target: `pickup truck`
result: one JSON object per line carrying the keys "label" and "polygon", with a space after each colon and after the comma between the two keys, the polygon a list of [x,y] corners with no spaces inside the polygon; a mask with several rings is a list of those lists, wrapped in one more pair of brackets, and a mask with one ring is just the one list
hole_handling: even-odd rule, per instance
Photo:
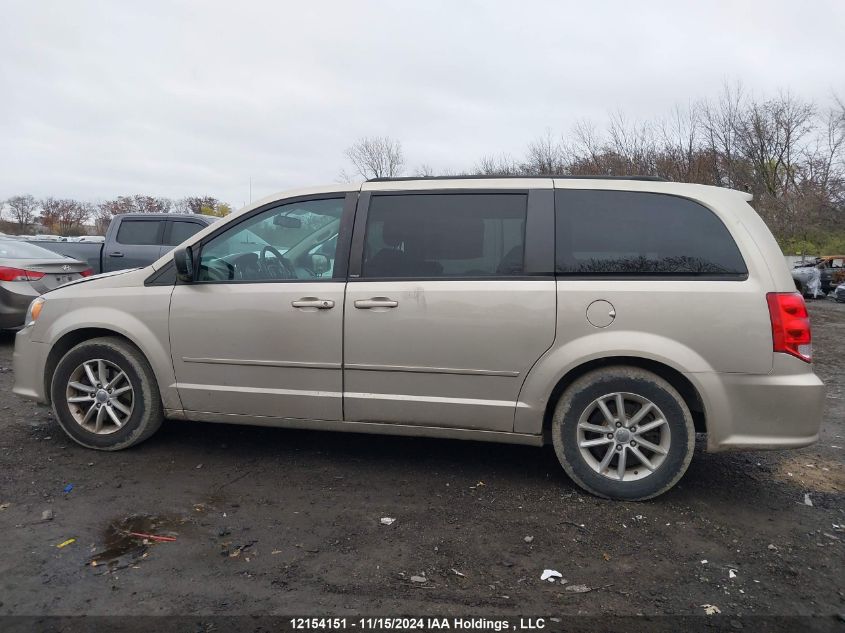
{"label": "pickup truck", "polygon": [[88,264],[95,274],[130,268],[144,267],[157,260],[162,255],[219,218],[202,215],[160,214],[122,214],[114,217],[109,225],[104,242],[65,242],[45,240],[29,240],[42,247]]}

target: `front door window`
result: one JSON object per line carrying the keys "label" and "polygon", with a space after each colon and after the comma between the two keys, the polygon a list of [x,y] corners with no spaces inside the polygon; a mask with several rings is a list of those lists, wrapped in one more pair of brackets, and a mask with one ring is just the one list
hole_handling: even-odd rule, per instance
{"label": "front door window", "polygon": [[200,252],[198,282],[269,282],[289,280],[323,281],[332,279],[336,253],[338,233],[343,205],[343,198],[334,199],[303,201],[275,207],[234,225],[205,244]]}

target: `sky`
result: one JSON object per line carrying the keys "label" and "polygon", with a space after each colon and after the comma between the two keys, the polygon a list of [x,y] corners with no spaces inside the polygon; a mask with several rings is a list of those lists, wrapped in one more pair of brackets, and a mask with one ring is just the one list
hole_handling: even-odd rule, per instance
{"label": "sky", "polygon": [[19,194],[76,198],[94,202],[126,194],[166,196],[211,195],[240,207],[252,200],[284,189],[336,182],[342,169],[351,170],[343,151],[362,136],[386,135],[401,141],[409,174],[422,164],[452,170],[471,168],[483,155],[503,153],[520,156],[528,142],[546,132],[565,135],[577,121],[588,119],[602,126],[612,112],[621,111],[633,119],[656,118],[698,99],[716,97],[725,83],[742,82],[747,90],[764,97],[780,90],[827,105],[834,93],[845,95],[845,4],[842,0],[701,2],[553,2],[470,0],[403,2],[168,1],[118,2],[3,0],[0,4],[0,200]]}

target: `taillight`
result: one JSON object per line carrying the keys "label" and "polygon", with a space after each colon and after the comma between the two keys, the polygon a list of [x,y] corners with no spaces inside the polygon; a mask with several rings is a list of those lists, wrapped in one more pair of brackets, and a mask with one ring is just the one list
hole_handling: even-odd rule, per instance
{"label": "taillight", "polygon": [[41,272],[0,266],[0,281],[32,281],[40,279],[44,277],[45,273]]}
{"label": "taillight", "polygon": [[773,341],[773,351],[790,354],[806,362],[811,362],[812,358],[811,333],[810,323],[804,300],[801,294],[796,292],[790,293],[767,293],[767,300],[771,321]]}
{"label": "taillight", "polygon": [[94,272],[92,268],[88,268],[78,273],[83,277],[87,277],[93,275]]}

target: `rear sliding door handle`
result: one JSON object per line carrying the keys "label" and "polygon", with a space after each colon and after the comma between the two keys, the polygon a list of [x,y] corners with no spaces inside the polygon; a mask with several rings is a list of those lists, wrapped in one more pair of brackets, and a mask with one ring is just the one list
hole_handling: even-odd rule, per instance
{"label": "rear sliding door handle", "polygon": [[108,256],[115,257],[122,257],[125,255],[121,252],[112,252],[108,254],[110,255]]}
{"label": "rear sliding door handle", "polygon": [[355,300],[354,303],[355,308],[361,309],[384,308],[394,308],[398,306],[398,301],[383,297],[374,297],[374,298],[363,300]]}
{"label": "rear sliding door handle", "polygon": [[291,305],[296,308],[307,308],[326,309],[330,309],[334,307],[334,300],[321,299],[313,297],[304,297],[297,300],[292,301]]}

